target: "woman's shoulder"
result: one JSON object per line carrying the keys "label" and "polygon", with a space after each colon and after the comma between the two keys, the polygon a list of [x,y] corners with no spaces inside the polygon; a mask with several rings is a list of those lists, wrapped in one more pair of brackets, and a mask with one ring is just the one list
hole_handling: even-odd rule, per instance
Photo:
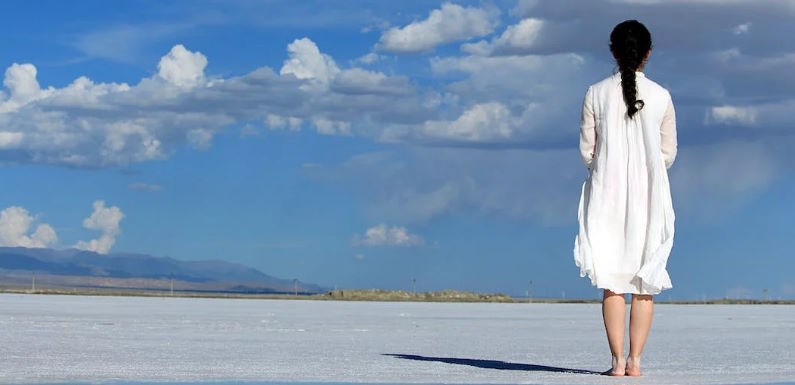
{"label": "woman's shoulder", "polygon": [[611,75],[597,82],[590,85],[587,89],[586,93],[586,97],[593,97],[598,99],[608,97],[613,92],[617,85],[620,85],[620,76],[616,77],[616,75]]}
{"label": "woman's shoulder", "polygon": [[619,74],[613,74],[595,83],[591,84],[589,88],[593,89],[597,89],[607,87],[611,87],[618,83],[620,84],[621,79]]}
{"label": "woman's shoulder", "polygon": [[670,92],[664,87],[658,83],[651,79],[650,79],[644,75],[641,77],[639,76],[638,80],[639,86],[644,87],[646,92],[650,91],[656,94],[670,98]]}

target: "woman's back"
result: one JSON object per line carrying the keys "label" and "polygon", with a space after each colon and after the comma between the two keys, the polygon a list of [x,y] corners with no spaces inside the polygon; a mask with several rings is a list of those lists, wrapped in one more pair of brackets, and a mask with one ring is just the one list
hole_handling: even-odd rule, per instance
{"label": "woman's back", "polygon": [[[659,270],[660,247],[666,246],[664,239],[672,238],[673,210],[670,206],[670,195],[665,197],[668,186],[666,163],[661,146],[663,127],[673,127],[673,109],[669,92],[639,72],[636,77],[638,99],[643,101],[643,106],[632,119],[628,117],[626,104],[623,99],[620,74],[613,75],[591,86],[586,94],[584,104],[583,129],[594,133],[596,138],[591,162],[587,201],[582,213],[591,256],[596,274],[590,274],[596,286],[619,292],[642,294],[656,294],[672,285],[665,269]],[[643,271],[649,271],[644,275],[639,273]],[[650,263],[658,267],[651,268]]]}

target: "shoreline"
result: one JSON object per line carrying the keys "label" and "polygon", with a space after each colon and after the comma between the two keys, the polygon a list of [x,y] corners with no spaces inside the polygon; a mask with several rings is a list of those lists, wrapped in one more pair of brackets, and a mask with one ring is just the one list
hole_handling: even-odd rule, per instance
{"label": "shoreline", "polygon": [[[279,293],[246,293],[199,291],[174,291],[115,288],[38,288],[34,290],[15,287],[0,287],[0,294],[60,295],[116,297],[158,297],[232,299],[258,299],[334,301],[416,302],[465,303],[524,303],[599,304],[600,300],[594,299],[528,298],[518,298],[499,293],[481,293],[453,290],[446,290],[431,292],[410,292],[399,290],[364,289],[337,290],[321,293],[301,293],[297,294]],[[656,300],[656,304],[697,305],[795,305],[795,300],[728,299],[694,300]]]}

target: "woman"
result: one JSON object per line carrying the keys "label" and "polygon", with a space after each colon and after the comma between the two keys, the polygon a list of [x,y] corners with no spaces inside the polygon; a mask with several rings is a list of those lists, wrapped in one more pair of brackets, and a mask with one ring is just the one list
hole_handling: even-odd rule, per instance
{"label": "woman", "polygon": [[[616,25],[610,36],[610,49],[618,65],[618,73],[590,86],[585,95],[581,124],[580,148],[582,159],[589,170],[589,177],[583,185],[578,214],[579,231],[575,241],[574,258],[582,276],[588,275],[592,284],[603,290],[602,312],[612,358],[612,368],[604,374],[640,376],[640,358],[651,324],[653,313],[653,295],[672,287],[666,268],[674,237],[674,217],[667,171],[674,161],[677,149],[674,107],[668,90],[645,77],[642,71],[651,51],[651,36],[645,26],[636,20],[629,20]],[[629,331],[629,354],[624,357],[625,294],[632,294]]]}

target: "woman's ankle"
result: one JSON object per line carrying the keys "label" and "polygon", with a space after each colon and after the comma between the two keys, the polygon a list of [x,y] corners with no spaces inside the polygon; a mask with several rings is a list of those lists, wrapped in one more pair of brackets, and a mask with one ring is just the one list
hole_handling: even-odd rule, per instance
{"label": "woman's ankle", "polygon": [[603,373],[603,374],[611,376],[625,376],[625,371],[626,363],[623,355],[619,354],[620,355],[612,355],[611,364],[611,369]]}
{"label": "woman's ankle", "polygon": [[627,357],[625,367],[625,375],[632,376],[641,376],[640,365],[640,356],[633,356],[631,355]]}

